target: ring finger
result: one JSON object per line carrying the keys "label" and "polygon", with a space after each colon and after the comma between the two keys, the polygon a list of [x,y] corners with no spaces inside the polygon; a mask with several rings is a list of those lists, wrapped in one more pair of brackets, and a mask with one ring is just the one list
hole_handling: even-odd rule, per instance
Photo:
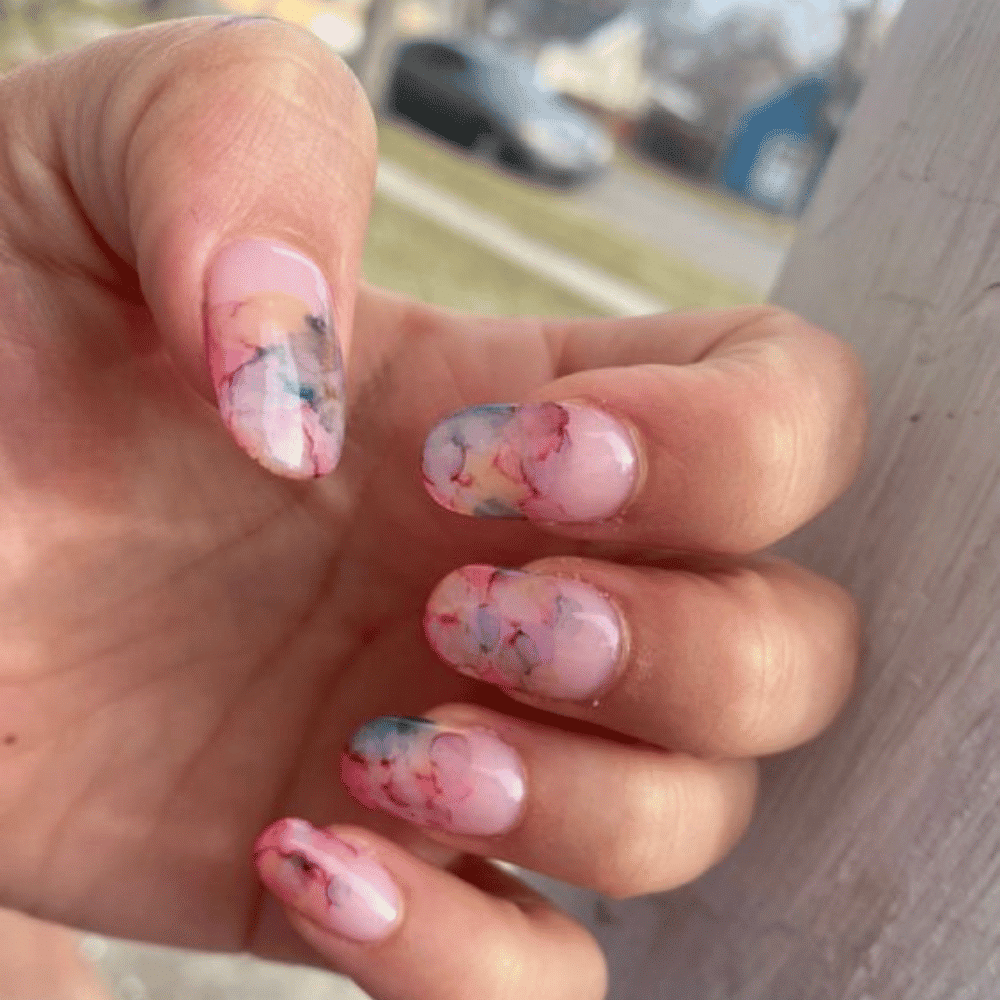
{"label": "ring finger", "polygon": [[651,748],[626,746],[603,739],[560,731],[472,706],[452,705],[435,710],[428,719],[380,717],[357,729],[342,757],[341,775],[348,789],[361,803],[426,828],[437,838],[467,852],[506,860],[538,872],[619,897],[672,888],[699,875],[728,852],[748,824],[756,789],[756,765],[742,761],[708,761]]}

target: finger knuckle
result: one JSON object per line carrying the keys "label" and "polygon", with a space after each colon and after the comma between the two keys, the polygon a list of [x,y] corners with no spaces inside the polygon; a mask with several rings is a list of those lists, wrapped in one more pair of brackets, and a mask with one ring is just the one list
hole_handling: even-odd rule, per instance
{"label": "finger knuckle", "polygon": [[863,453],[868,417],[868,392],[867,379],[860,357],[852,346],[839,337],[796,318],[796,336],[808,342],[808,349],[800,353],[807,360],[797,371],[794,383],[786,382],[786,390],[790,384],[794,390],[786,395],[797,403],[791,414],[800,424],[800,434],[810,450],[803,453],[803,457],[813,456],[814,467],[825,468],[834,475],[835,481],[827,486],[828,490],[842,488],[854,473]]}
{"label": "finger knuckle", "polygon": [[773,379],[761,378],[755,397],[743,411],[735,415],[732,440],[736,442],[740,459],[733,466],[743,470],[744,486],[741,492],[742,523],[740,530],[748,550],[760,549],[785,533],[787,525],[796,519],[803,486],[808,484],[803,475],[804,467],[801,457],[810,453],[809,425],[795,410],[795,404]]}
{"label": "finger knuckle", "polygon": [[525,943],[521,934],[493,927],[488,934],[479,934],[473,958],[464,965],[462,977],[448,977],[439,983],[436,995],[441,1000],[514,1000],[515,996],[523,995],[527,985]]}
{"label": "finger knuckle", "polygon": [[504,902],[499,913],[503,918],[498,924],[504,928],[482,936],[477,943],[475,960],[467,969],[467,975],[453,984],[453,990],[447,994],[448,1000],[521,1000],[525,997],[545,997],[554,1000],[601,1000],[605,995],[607,975],[604,959],[595,941],[582,927],[565,917],[555,918],[556,926],[538,927],[513,902]]}
{"label": "finger knuckle", "polygon": [[732,667],[725,713],[725,737],[722,745],[733,752],[756,752],[768,746],[775,738],[774,721],[796,684],[796,650],[789,634],[772,623],[745,619],[733,648],[731,661]]}
{"label": "finger knuckle", "polygon": [[[728,590],[727,613],[719,635],[717,667],[711,701],[715,707],[713,723],[708,726],[708,745],[717,753],[738,756],[774,753],[813,737],[832,720],[850,694],[859,657],[860,619],[854,598],[834,583],[814,576],[804,582],[801,570],[771,565],[760,570],[746,567],[724,574],[722,586]],[[808,587],[809,625],[787,609],[800,606],[804,587]]]}
{"label": "finger knuckle", "polygon": [[676,852],[679,834],[678,821],[680,791],[675,782],[656,781],[651,775],[638,780],[626,780],[619,786],[623,805],[615,815],[613,828],[595,853],[591,883],[594,888],[612,898],[623,899],[671,886],[674,882],[669,860]]}
{"label": "finger knuckle", "polygon": [[[865,380],[857,357],[850,345],[785,310],[768,306],[740,336],[753,361],[742,369],[741,378],[746,395],[738,412],[730,412],[730,467],[742,470],[740,507],[733,514],[746,552],[758,549],[774,541],[803,519],[818,512],[849,480],[862,453],[867,421]],[[739,344],[731,357],[737,362],[742,357]]]}
{"label": "finger knuckle", "polygon": [[823,581],[826,586],[826,614],[823,624],[827,639],[824,645],[825,656],[817,669],[822,671],[828,682],[828,705],[818,721],[823,726],[831,722],[847,700],[857,680],[861,654],[861,613],[857,600],[844,589],[831,581]]}
{"label": "finger knuckle", "polygon": [[719,752],[739,754],[758,751],[774,741],[775,718],[780,716],[798,682],[800,648],[790,631],[782,626],[780,617],[774,613],[772,588],[762,575],[750,569],[742,569],[726,578],[733,595],[734,612],[727,619],[720,659],[717,726],[713,741]]}
{"label": "finger knuckle", "polygon": [[845,666],[844,675],[845,687],[848,691],[856,684],[861,655],[862,625],[862,615],[859,600],[844,588],[830,581],[830,585],[833,591],[834,616],[839,623],[839,633],[840,641],[835,645],[843,650]]}

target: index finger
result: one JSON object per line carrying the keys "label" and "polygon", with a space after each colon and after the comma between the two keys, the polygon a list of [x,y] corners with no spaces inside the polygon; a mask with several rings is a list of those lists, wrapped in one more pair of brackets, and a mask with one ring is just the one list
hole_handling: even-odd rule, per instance
{"label": "index finger", "polygon": [[[69,329],[85,349],[74,355],[74,371],[87,356],[103,372],[111,352],[147,353],[154,336],[169,353],[179,374],[206,400],[213,400],[238,445],[270,471],[297,479],[323,475],[337,466],[343,440],[346,408],[343,358],[348,357],[357,281],[376,161],[374,121],[360,86],[343,63],[312,34],[277,21],[226,17],[172,21],[126,32],[64,56],[27,67],[0,81],[3,137],[12,155],[0,158],[0,190],[20,192],[2,202],[0,245],[12,245],[14,286],[32,289],[28,295],[13,295],[12,328],[30,329],[38,351],[64,357]],[[51,303],[69,301],[78,311],[61,314]],[[67,273],[84,281],[67,283]]]}
{"label": "index finger", "polygon": [[434,499],[453,511],[480,516],[523,516],[562,536],[680,550],[743,554],[778,541],[827,506],[850,483],[862,455],[867,417],[863,374],[849,345],[793,315],[771,307],[748,308],[627,320],[559,323],[544,327],[560,376],[520,403],[469,408],[442,421],[429,435],[424,453],[424,478]]}

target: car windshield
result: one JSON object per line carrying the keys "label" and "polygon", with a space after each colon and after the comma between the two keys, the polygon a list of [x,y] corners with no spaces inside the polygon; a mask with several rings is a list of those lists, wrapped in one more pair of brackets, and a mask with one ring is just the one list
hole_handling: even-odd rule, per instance
{"label": "car windshield", "polygon": [[571,109],[560,94],[543,82],[535,66],[512,51],[494,46],[484,46],[470,53],[474,57],[478,71],[497,95],[504,95],[506,104],[520,109],[551,112],[555,110],[565,113],[571,113]]}

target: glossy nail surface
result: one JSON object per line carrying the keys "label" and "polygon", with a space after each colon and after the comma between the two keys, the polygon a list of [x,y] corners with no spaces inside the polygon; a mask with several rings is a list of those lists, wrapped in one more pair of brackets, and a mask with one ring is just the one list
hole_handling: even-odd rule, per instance
{"label": "glossy nail surface", "polygon": [[591,585],[568,579],[486,566],[467,566],[446,576],[430,596],[425,617],[425,632],[437,655],[460,672],[497,685],[554,698],[579,699],[595,696],[610,679],[621,656],[622,634],[619,617],[611,603]]}
{"label": "glossy nail surface", "polygon": [[454,512],[483,517],[518,517],[561,522],[603,521],[617,513],[628,499],[635,485],[638,463],[630,435],[624,426],[605,412],[579,403],[548,403],[485,405],[461,411],[440,422],[426,438],[423,455],[423,474],[426,487],[437,503]]}
{"label": "glossy nail surface", "polygon": [[261,832],[254,846],[254,861],[263,882],[284,903],[331,931],[356,941],[374,941],[385,937],[395,925],[401,909],[400,894],[390,875],[374,856],[357,844],[298,819],[282,819]]}
{"label": "glossy nail surface", "polygon": [[341,777],[352,795],[369,808],[378,809],[422,826],[471,835],[493,835],[511,828],[519,817],[525,793],[524,772],[516,752],[494,734],[484,729],[447,727],[426,719],[385,716],[370,721],[355,732],[341,759]]}
{"label": "glossy nail surface", "polygon": [[206,292],[206,343],[210,372],[224,423],[244,450],[269,470],[288,477],[306,478],[324,475],[336,467],[342,447],[345,421],[344,378],[339,345],[332,323],[329,292],[323,274],[308,258],[282,245],[262,240],[247,240],[230,244],[220,252],[209,270]]}

